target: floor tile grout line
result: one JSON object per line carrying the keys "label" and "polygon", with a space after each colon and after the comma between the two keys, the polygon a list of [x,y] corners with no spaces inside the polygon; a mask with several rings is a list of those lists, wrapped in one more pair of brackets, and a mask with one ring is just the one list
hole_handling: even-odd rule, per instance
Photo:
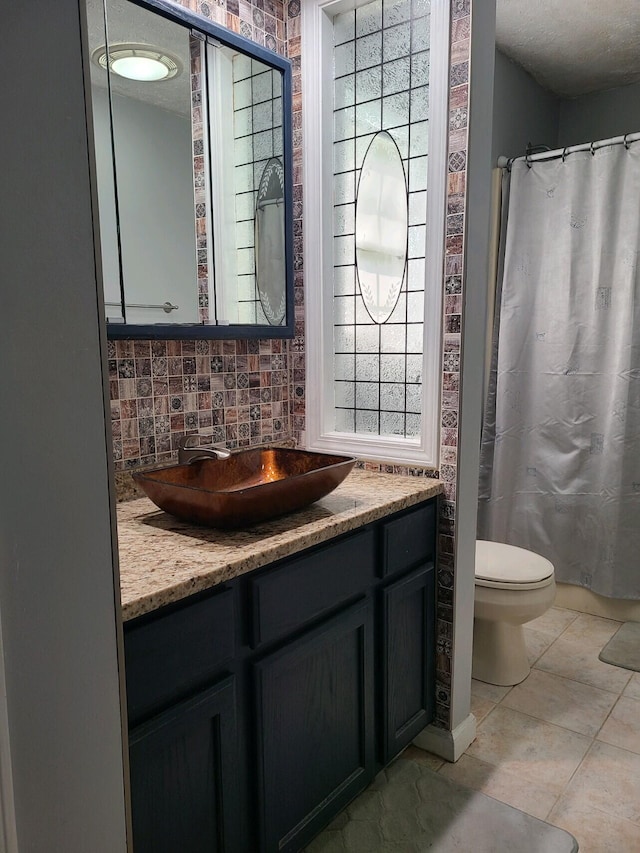
{"label": "floor tile grout line", "polygon": [[558,803],[564,792],[563,788],[563,792],[557,795],[552,805],[547,812],[544,820],[549,823],[549,818],[551,814],[555,808]]}
{"label": "floor tile grout line", "polygon": [[[561,792],[557,794],[556,798],[553,805],[549,810],[547,814],[547,818],[550,815],[558,801],[562,797],[571,781],[582,765],[587,756],[591,750],[595,741],[595,737],[571,730],[553,723],[534,717],[523,712],[515,712],[521,713],[539,722],[547,723],[550,725],[554,725],[558,728],[562,728],[566,731],[570,731],[575,734],[578,734],[589,739],[591,742],[574,770],[571,774],[568,780],[564,786]],[[484,722],[493,712],[496,708],[500,706],[504,700],[511,692],[513,688],[518,685],[513,685],[511,689],[503,696],[491,711],[485,716],[481,722]],[[495,764],[483,758],[477,760],[481,760],[494,767],[499,768],[501,764]],[[504,707],[508,710],[514,710],[505,705]],[[468,754],[466,750],[464,754]],[[524,682],[527,679],[523,679]],[[537,784],[534,781],[533,784]],[[550,793],[554,793],[552,790]],[[480,727],[481,723],[478,724]]]}
{"label": "floor tile grout line", "polygon": [[[572,680],[584,685],[592,687],[609,692],[615,693],[617,691],[607,690],[607,689],[591,683],[590,682],[582,681],[574,677],[574,678],[567,680]],[[558,676],[558,674],[544,669],[538,665],[539,661],[537,661],[531,668],[551,675],[555,675],[559,677],[568,678],[568,676]],[[620,691],[620,696],[628,684],[628,680]],[[612,666],[614,665],[607,664],[607,666]],[[617,669],[622,669],[617,667],[613,667]]]}
{"label": "floor tile grout line", "polygon": [[[481,787],[477,788],[457,778],[451,781],[468,789],[482,794],[498,801],[539,820],[545,821],[546,818],[533,814],[524,808],[513,805],[500,798],[496,795],[490,794]],[[540,791],[544,791],[555,796],[554,803],[547,813],[547,816],[555,805],[561,794],[555,795],[553,791],[549,791],[546,786],[536,781],[526,778],[525,780],[532,787],[536,788]],[[469,755],[466,751],[464,755],[473,760],[497,770],[501,769],[499,765],[495,765],[486,760]],[[515,771],[504,771],[507,775],[519,778]],[[453,766],[456,765],[445,762],[437,772],[439,773],[442,767]]]}
{"label": "floor tile grout line", "polygon": [[[595,740],[595,736],[581,732],[571,729],[567,726],[559,723],[546,720],[540,717],[537,717],[532,714],[522,710],[509,707],[510,706],[505,705],[504,707],[506,710],[521,714],[530,718],[538,722],[544,723],[574,734],[576,734],[589,739]],[[486,720],[489,715],[485,716],[482,722]]]}
{"label": "floor tile grout line", "polygon": [[[613,632],[612,636],[616,633],[620,626],[625,623],[604,617],[597,616],[579,611],[574,611],[567,608],[557,608],[552,606],[552,609],[558,610],[565,612],[575,613],[574,619],[564,627],[560,633],[555,637],[554,642],[562,637],[571,626],[580,618],[586,616],[605,621],[618,623],[619,627]],[[551,636],[553,632],[545,632],[535,628],[533,624],[536,620],[532,620],[532,622],[526,623],[524,627],[529,627],[533,630],[538,630],[539,633],[545,633]]]}
{"label": "floor tile grout line", "polygon": [[[546,789],[555,797],[553,803],[547,812],[544,820],[552,825],[560,826],[552,822],[551,816],[554,812],[563,798],[569,796],[569,789],[577,776],[583,769],[586,761],[593,753],[596,743],[616,749],[621,750],[631,756],[637,757],[639,753],[621,746],[597,739],[600,732],[613,713],[621,698],[628,698],[640,702],[640,698],[632,697],[624,697],[624,693],[628,688],[634,676],[634,671],[629,671],[629,676],[623,686],[619,690],[602,687],[576,678],[547,671],[535,665],[537,662],[554,643],[563,636],[579,616],[593,614],[582,614],[578,611],[575,618],[552,641],[549,646],[531,665],[531,671],[537,671],[555,678],[601,691],[613,697],[614,701],[597,731],[593,736],[576,731],[560,724],[539,718],[525,712],[510,708],[504,702],[516,685],[510,687],[504,695],[496,702],[481,696],[477,697],[494,705],[478,723],[478,730],[499,706],[500,707],[523,714],[539,722],[554,726],[559,729],[577,734],[589,741],[585,752],[559,793]],[[598,807],[594,807],[597,812],[614,820],[619,820],[634,826],[640,826],[640,820],[636,821],[632,819]],[[499,763],[495,764],[485,758],[471,757],[497,770],[505,766]],[[526,779],[533,785],[545,788],[532,779]],[[621,670],[625,668],[609,664],[612,668]],[[471,788],[478,791],[485,793],[481,788]],[[470,755],[467,748],[464,755]],[[446,766],[445,762],[439,770]],[[498,797],[493,797],[501,802]]]}
{"label": "floor tile grout line", "polygon": [[[530,674],[534,671],[550,676],[552,678],[573,683],[581,686],[585,686],[605,693],[609,693],[618,699],[622,696],[622,692],[626,689],[626,684],[620,692],[601,687],[581,681],[571,677],[562,675],[546,670],[540,668],[532,664]],[[524,684],[528,677],[518,684]],[[511,689],[503,698],[504,698],[512,692]],[[520,686],[514,684],[514,688]]]}
{"label": "floor tile grout line", "polygon": [[576,775],[582,767],[592,749],[595,743],[595,738],[591,738],[591,743],[580,761],[578,765],[570,776],[565,785],[559,797],[559,800],[566,793],[571,783]]}
{"label": "floor tile grout line", "polygon": [[[547,724],[555,726],[558,728],[563,728],[564,731],[569,731],[574,734],[577,734],[591,741],[584,754],[576,767],[572,772],[568,780],[560,792],[556,795],[556,803],[559,798],[564,794],[568,785],[580,768],[582,764],[591,750],[595,742],[595,738],[572,730],[566,729],[553,723],[549,723]],[[479,758],[476,756],[470,756],[473,758],[498,769],[503,765],[499,764],[495,764],[491,761],[486,758]],[[540,720],[530,715],[525,714],[524,712],[515,712],[517,713],[521,713],[526,716],[528,716],[538,722],[542,722],[546,723],[548,721]],[[538,785],[540,787],[545,787],[544,785],[526,777],[529,782],[534,785]],[[515,710],[509,708],[505,706],[507,710]],[[469,754],[467,749],[464,754]],[[549,793],[555,793],[550,790]],[[485,719],[490,715],[486,715],[488,716],[483,719]]]}
{"label": "floor tile grout line", "polygon": [[[564,728],[574,733],[581,734],[586,737],[591,737],[595,740],[621,698],[626,685],[619,693],[600,687],[563,676],[538,668],[532,665],[531,672],[536,671],[560,680],[567,681],[582,686],[589,687],[595,690],[610,694],[616,697],[611,707],[607,713],[602,723],[593,736],[584,733],[555,722],[540,717],[536,717],[532,714],[528,714],[528,715],[543,722],[548,722],[549,724]],[[510,695],[513,689],[513,688],[501,699],[499,704]],[[518,710],[506,705],[504,707],[513,710]],[[528,679],[524,679],[520,684],[522,684]],[[482,720],[486,719],[487,714]],[[520,712],[522,713],[527,714],[527,712]],[[514,685],[516,688],[518,685]]]}
{"label": "floor tile grout line", "polygon": [[633,756],[638,757],[640,756],[640,752],[635,752],[635,751],[607,741],[601,740],[595,737],[593,742],[603,745],[616,749]]}
{"label": "floor tile grout line", "polygon": [[484,721],[488,719],[489,716],[493,713],[500,703],[495,703],[493,708],[490,709],[484,716],[480,721],[477,721],[476,731]]}
{"label": "floor tile grout line", "polygon": [[[574,778],[578,774],[596,743],[596,738],[593,738],[591,744],[577,767],[565,785],[555,804],[549,812],[550,815],[558,801],[566,794]],[[603,809],[596,806],[591,805],[591,808],[595,808],[599,812],[604,815],[618,819],[626,820],[633,824],[640,826],[640,821],[636,821]],[[637,756],[638,754],[628,750],[622,750]],[[608,744],[610,746],[621,749],[623,748]]]}
{"label": "floor tile grout line", "polygon": [[611,716],[618,703],[622,697],[622,691],[618,696],[615,702],[608,713],[606,717],[595,736],[594,735],[594,740],[598,739],[598,736],[602,730],[604,726]]}
{"label": "floor tile grout line", "polygon": [[[631,824],[631,825],[640,827],[640,820],[637,821],[619,814],[615,814],[611,812],[607,811],[599,806],[591,803],[590,808],[597,812],[601,815],[605,817],[613,818],[617,821],[622,821]],[[621,853],[627,853],[627,851],[621,851]]]}

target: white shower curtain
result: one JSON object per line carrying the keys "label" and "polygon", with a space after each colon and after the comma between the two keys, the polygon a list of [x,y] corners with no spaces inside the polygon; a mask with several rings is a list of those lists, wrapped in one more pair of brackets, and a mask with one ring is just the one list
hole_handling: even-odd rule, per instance
{"label": "white shower curtain", "polygon": [[485,415],[481,458],[479,536],[528,548],[552,560],[558,580],[586,587],[608,597],[640,599],[640,290],[638,258],[640,250],[640,142],[626,147],[621,144],[567,155],[566,159],[513,163],[505,246],[497,346]]}

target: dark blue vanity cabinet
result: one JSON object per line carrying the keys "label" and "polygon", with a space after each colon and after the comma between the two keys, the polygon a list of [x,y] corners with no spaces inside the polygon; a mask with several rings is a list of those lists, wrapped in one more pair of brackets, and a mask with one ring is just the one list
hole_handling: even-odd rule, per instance
{"label": "dark blue vanity cabinet", "polygon": [[221,586],[205,597],[187,600],[182,606],[169,607],[125,625],[125,643],[133,836],[135,851],[213,853],[243,849],[238,833],[238,704],[238,687],[232,664],[238,646],[235,590]]}
{"label": "dark blue vanity cabinet", "polygon": [[182,601],[125,624],[125,634],[134,847],[136,853],[254,853],[300,851],[432,719],[434,699],[436,498]]}
{"label": "dark blue vanity cabinet", "polygon": [[238,804],[236,768],[237,760],[235,745],[237,738],[236,702],[234,677],[230,677],[178,704],[132,730],[130,734],[130,772],[133,809],[132,818],[135,850],[174,853],[181,850],[208,853],[237,849]]}

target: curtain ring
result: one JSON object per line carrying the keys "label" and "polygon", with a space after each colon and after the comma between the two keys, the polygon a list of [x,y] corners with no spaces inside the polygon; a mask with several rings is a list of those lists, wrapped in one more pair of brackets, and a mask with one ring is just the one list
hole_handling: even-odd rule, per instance
{"label": "curtain ring", "polygon": [[531,169],[532,167],[531,165],[529,153],[527,152],[525,155],[525,159],[528,169]]}
{"label": "curtain ring", "polygon": [[564,163],[566,158],[567,150],[566,146],[565,148],[563,148],[563,149],[561,157],[562,157],[562,162]]}
{"label": "curtain ring", "polygon": [[590,149],[592,156],[595,156],[595,149],[594,145],[595,145],[594,141],[592,141],[590,147]]}
{"label": "curtain ring", "polygon": [[623,138],[623,143],[626,150],[629,150],[629,143],[627,138],[629,134],[625,134]]}

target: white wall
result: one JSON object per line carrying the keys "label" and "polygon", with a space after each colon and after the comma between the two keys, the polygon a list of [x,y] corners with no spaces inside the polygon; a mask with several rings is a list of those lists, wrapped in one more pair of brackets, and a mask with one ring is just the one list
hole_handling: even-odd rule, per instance
{"label": "white wall", "polygon": [[[99,190],[98,197],[101,243],[102,267],[104,296],[106,303],[120,303],[120,275],[117,233],[117,224],[112,153],[109,101],[106,89],[93,86],[91,92],[93,113],[94,147]],[[110,304],[106,306],[107,317],[121,317],[121,309]]]}
{"label": "white wall", "polygon": [[[122,720],[117,649],[118,627],[115,592],[108,446],[110,441],[105,424],[104,325],[100,317],[93,238],[81,45],[79,0],[4,4],[2,14],[4,75],[0,88],[2,186],[0,271],[3,332],[0,336],[0,398],[4,402],[0,453],[0,609],[15,821],[5,812],[4,823],[14,823],[17,844],[9,853],[124,853],[125,819]],[[31,50],[25,63],[25,33]],[[13,844],[10,831],[4,844]],[[6,783],[6,764],[0,778]]]}
{"label": "white wall", "polygon": [[[161,304],[169,300],[180,308],[168,315],[161,311],[127,310],[127,322],[198,322],[198,316],[191,122],[190,117],[181,116],[139,101],[113,94],[113,107],[118,199],[126,303]],[[106,294],[108,302],[119,299],[119,275],[114,211],[112,154],[106,89],[94,86],[92,92],[96,137],[96,153],[100,192],[100,211]]]}
{"label": "white wall", "polygon": [[565,100],[561,103],[558,143],[560,147],[608,138],[634,132],[640,131],[640,83],[637,83],[579,97],[575,99]]}
{"label": "white wall", "polygon": [[494,166],[499,156],[515,157],[524,155],[528,141],[536,145],[544,144],[554,149],[557,145],[558,129],[560,117],[560,103],[558,98],[541,87],[530,75],[496,49],[494,86],[492,162]]}

